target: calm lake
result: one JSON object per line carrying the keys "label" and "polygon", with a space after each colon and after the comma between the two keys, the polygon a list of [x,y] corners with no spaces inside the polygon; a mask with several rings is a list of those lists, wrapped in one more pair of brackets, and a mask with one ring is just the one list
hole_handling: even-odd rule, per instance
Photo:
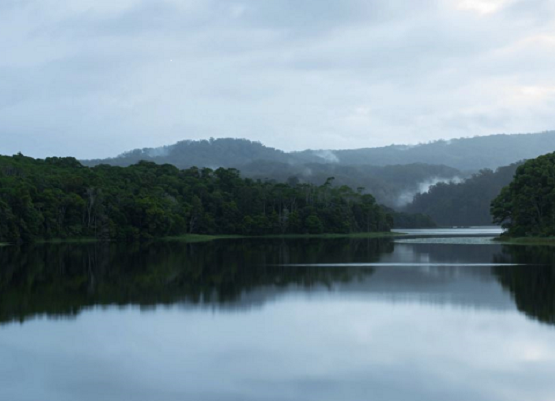
{"label": "calm lake", "polygon": [[487,229],[412,231],[410,236],[394,239],[286,239],[220,240],[206,243],[100,244],[42,245],[0,248],[0,399],[14,401],[209,400],[274,401],[341,400],[417,400],[436,401],[555,400],[555,248],[500,245],[490,240],[497,230]]}

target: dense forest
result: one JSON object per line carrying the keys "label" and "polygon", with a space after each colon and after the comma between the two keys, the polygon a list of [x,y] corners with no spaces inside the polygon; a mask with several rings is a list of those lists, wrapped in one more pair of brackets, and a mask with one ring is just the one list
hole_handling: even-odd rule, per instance
{"label": "dense forest", "polygon": [[257,161],[275,162],[290,165],[302,165],[311,163],[349,166],[358,165],[369,165],[380,166],[412,164],[416,163],[447,166],[464,171],[477,171],[484,168],[494,169],[525,159],[533,158],[551,151],[555,151],[555,131],[535,134],[498,135],[442,140],[414,145],[394,145],[383,147],[341,150],[307,150],[300,152],[286,152],[249,140],[228,138],[194,141],[190,140],[182,141],[172,145],[156,148],[135,149],[113,158],[82,161],[87,165],[108,164],[122,166],[127,166],[143,160],[153,161],[159,164],[172,164],[180,168],[187,168],[192,166],[213,168],[224,167],[234,167],[246,172],[243,166],[249,163]]}
{"label": "dense forest", "polygon": [[509,166],[499,168],[495,171],[484,169],[461,183],[439,183],[431,187],[428,192],[416,195],[411,203],[406,207],[406,211],[412,213],[422,213],[430,216],[440,226],[490,225],[493,221],[490,212],[490,205],[493,199],[501,192],[502,188],[510,183],[520,163],[516,163]]}
{"label": "dense forest", "polygon": [[491,213],[496,223],[501,224],[507,229],[507,234],[514,237],[533,236],[555,236],[555,152],[530,160],[519,166],[511,183],[503,189],[491,204]]}
{"label": "dense forest", "polygon": [[42,160],[16,155],[11,157],[0,157],[0,241],[25,242],[40,238],[92,237],[104,239],[134,239],[181,235],[186,233],[263,235],[268,234],[339,233],[389,231],[393,219],[375,200],[373,196],[344,186],[334,186],[332,177],[320,185],[293,183],[285,184],[242,178],[236,169],[191,168],[182,170],[170,165],[161,165],[143,161],[128,167],[101,165],[92,168],[86,167],[73,158],[49,158]]}

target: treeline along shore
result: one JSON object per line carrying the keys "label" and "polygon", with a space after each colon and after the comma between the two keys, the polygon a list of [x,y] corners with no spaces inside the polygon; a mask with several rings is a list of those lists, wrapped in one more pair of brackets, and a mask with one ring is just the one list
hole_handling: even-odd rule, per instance
{"label": "treeline along shore", "polygon": [[0,242],[18,243],[52,239],[89,238],[104,240],[128,240],[157,238],[190,234],[251,235],[389,232],[394,218],[369,194],[343,186],[333,186],[331,177],[321,185],[303,184],[296,182],[280,183],[242,178],[238,170],[231,168],[190,168],[182,170],[168,164],[162,165],[143,161],[128,167],[101,165],[87,168],[74,158],[59,158],[35,159],[18,154],[13,156],[0,156]]}
{"label": "treeline along shore", "polygon": [[[284,183],[242,177],[236,168],[189,168],[181,170],[175,166],[145,161],[126,167],[99,165],[89,168],[73,158],[59,158],[35,159],[18,154],[13,156],[0,156],[0,243],[18,243],[58,239],[131,240],[204,235],[240,235],[245,236],[386,233],[394,226],[407,228],[432,226],[433,222],[427,215],[396,212],[377,203],[374,197],[362,188],[334,185],[332,176],[320,185],[302,183],[293,176]],[[514,238],[555,237],[555,152],[510,167],[516,172],[511,183],[502,189],[491,205],[493,221],[507,228],[505,236]]]}

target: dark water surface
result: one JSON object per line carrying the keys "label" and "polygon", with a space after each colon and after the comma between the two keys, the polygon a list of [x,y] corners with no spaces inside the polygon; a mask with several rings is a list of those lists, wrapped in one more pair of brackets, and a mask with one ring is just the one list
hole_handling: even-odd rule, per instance
{"label": "dark water surface", "polygon": [[377,240],[230,240],[191,244],[184,243],[57,245],[0,248],[0,400],[72,401],[77,400],[277,400],[368,400],[555,400],[555,248],[499,245],[483,237],[454,238],[445,233],[435,233],[436,237]]}

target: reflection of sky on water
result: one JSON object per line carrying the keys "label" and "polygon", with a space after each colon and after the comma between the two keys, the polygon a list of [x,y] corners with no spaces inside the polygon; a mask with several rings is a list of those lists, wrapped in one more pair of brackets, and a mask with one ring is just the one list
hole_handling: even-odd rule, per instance
{"label": "reflection of sky on water", "polygon": [[[426,303],[433,306],[495,310],[516,310],[515,304],[508,292],[504,291],[492,274],[489,266],[451,266],[447,265],[431,266],[408,266],[386,266],[373,268],[372,274],[362,275],[356,280],[346,283],[334,282],[327,286],[321,285],[309,289],[298,286],[289,286],[286,291],[268,286],[244,293],[236,304],[223,306],[223,308],[232,310],[250,305],[262,304],[290,298],[331,299],[335,298],[399,303]],[[328,270],[334,266],[326,266]]]}
{"label": "reflection of sky on water", "polygon": [[0,363],[0,376],[4,382],[0,390],[0,398],[8,400],[32,399],[49,400],[176,400],[191,399],[214,400],[341,400],[379,399],[384,400],[548,400],[555,392],[552,376],[555,371],[555,334],[552,328],[534,323],[517,313],[432,307],[418,303],[402,304],[335,297],[326,299],[289,298],[249,313],[234,314],[166,308],[146,313],[130,308],[119,311],[113,309],[88,311],[74,321],[35,320],[23,326],[13,326],[0,332],[0,360],[13,363]]}

